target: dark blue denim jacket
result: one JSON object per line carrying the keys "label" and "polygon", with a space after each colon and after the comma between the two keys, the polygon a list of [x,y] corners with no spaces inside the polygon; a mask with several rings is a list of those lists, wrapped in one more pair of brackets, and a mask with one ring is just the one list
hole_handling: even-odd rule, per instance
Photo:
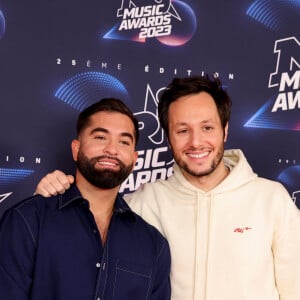
{"label": "dark blue denim jacket", "polygon": [[87,201],[83,199],[75,184],[66,194],[50,198],[37,196],[26,199],[10,210],[3,216],[0,226],[0,299],[7,300],[21,300],[25,299],[40,300],[87,300],[91,299],[112,300],[119,300],[170,299],[170,284],[169,280],[170,264],[170,255],[168,243],[158,231],[129,209],[122,197],[118,196],[115,202],[114,213],[111,221],[105,246],[103,247],[97,227]]}

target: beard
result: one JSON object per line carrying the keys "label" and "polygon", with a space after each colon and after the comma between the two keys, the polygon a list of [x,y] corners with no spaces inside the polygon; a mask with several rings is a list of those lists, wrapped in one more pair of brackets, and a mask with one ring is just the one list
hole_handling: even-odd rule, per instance
{"label": "beard", "polygon": [[[114,188],[118,186],[128,177],[131,172],[133,168],[133,163],[127,166],[123,162],[118,159],[114,157],[104,156],[95,157],[90,159],[83,154],[80,150],[77,159],[77,167],[78,169],[86,180],[93,185],[99,188],[106,189],[110,189]],[[117,161],[120,167],[119,171],[114,171],[110,169],[106,169],[98,170],[95,166],[99,160],[105,158],[111,158]]]}
{"label": "beard", "polygon": [[174,159],[175,161],[181,169],[182,169],[187,173],[192,176],[198,177],[207,176],[213,173],[222,161],[224,153],[224,146],[223,144],[217,153],[216,156],[211,163],[210,167],[208,169],[204,170],[198,172],[191,169],[187,163],[181,159],[180,158],[180,157],[175,154],[174,155]]}

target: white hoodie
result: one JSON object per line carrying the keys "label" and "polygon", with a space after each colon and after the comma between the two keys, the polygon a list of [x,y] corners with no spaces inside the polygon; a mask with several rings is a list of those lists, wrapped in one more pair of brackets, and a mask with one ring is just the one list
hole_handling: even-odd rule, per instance
{"label": "white hoodie", "polygon": [[273,181],[258,177],[252,170],[241,150],[225,150],[224,163],[231,168],[231,172],[219,185],[209,192],[205,192],[190,184],[183,176],[178,166],[174,164],[174,174],[167,180],[159,180],[154,183],[145,184],[136,192],[127,196],[126,200],[132,209],[157,228],[168,240],[171,248],[172,264],[171,270],[172,300],[300,300],[300,213],[287,192],[281,184]]}

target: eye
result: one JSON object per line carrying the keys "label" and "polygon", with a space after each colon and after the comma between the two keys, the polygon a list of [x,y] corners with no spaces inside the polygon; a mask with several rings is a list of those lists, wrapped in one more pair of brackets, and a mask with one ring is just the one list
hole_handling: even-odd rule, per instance
{"label": "eye", "polygon": [[105,136],[103,135],[97,135],[93,138],[101,140],[105,140]]}
{"label": "eye", "polygon": [[120,140],[120,144],[128,146],[132,145],[132,143],[131,139],[127,138],[129,139],[124,139]]}
{"label": "eye", "polygon": [[125,145],[129,145],[131,144],[127,141],[123,140],[119,142],[122,144]]}
{"label": "eye", "polygon": [[211,126],[204,126],[203,129],[205,131],[212,131],[214,128]]}
{"label": "eye", "polygon": [[187,132],[189,131],[186,129],[181,129],[176,132],[181,135],[188,133]]}

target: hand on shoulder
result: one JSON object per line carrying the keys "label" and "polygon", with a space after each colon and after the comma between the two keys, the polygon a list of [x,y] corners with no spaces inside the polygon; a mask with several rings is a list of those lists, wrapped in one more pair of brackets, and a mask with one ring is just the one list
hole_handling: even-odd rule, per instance
{"label": "hand on shoulder", "polygon": [[63,194],[66,190],[70,188],[71,184],[75,183],[74,182],[74,177],[71,175],[67,175],[63,172],[59,170],[56,170],[52,172],[47,174],[46,176],[41,179],[37,186],[34,194],[38,194],[43,196],[45,197],[49,197],[54,196],[58,194]]}

